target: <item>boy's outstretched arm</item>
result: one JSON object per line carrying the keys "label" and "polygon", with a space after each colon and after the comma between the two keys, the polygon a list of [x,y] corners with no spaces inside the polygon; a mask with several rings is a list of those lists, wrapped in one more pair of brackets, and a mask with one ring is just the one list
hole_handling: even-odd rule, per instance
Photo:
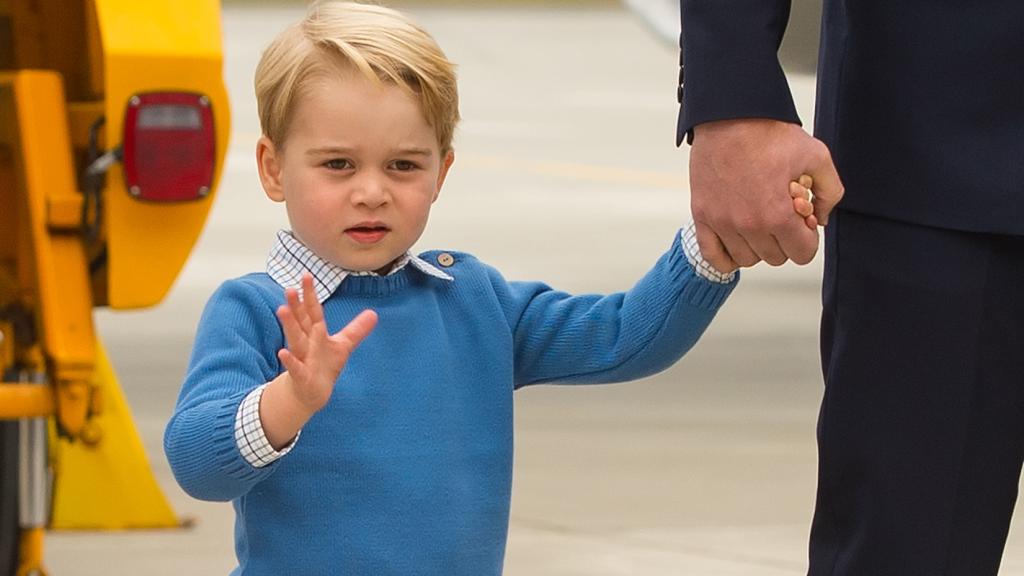
{"label": "boy's outstretched arm", "polygon": [[[636,379],[664,369],[680,358],[696,343],[734,286],[735,279],[719,273],[723,280],[714,281],[697,272],[700,262],[687,262],[691,258],[677,238],[671,248],[631,290],[618,294],[573,296],[538,283],[505,282],[495,270],[492,282],[509,315],[515,349],[516,386],[546,382],[595,383]],[[810,198],[811,178],[804,176],[791,184],[790,192],[794,210],[816,234],[818,224]]]}
{"label": "boy's outstretched arm", "polygon": [[508,319],[514,354],[514,380],[517,387],[541,383],[597,383],[633,380],[663,370],[679,359],[695,344],[735,285],[736,277],[724,283],[715,282],[698,275],[688,260],[680,231],[673,239],[672,244],[648,273],[629,291],[605,295],[571,295],[534,282],[507,282],[497,271],[491,270],[491,282]]}
{"label": "boy's outstretched arm", "polygon": [[376,312],[366,309],[336,334],[328,334],[321,304],[317,300],[310,275],[305,273],[302,280],[303,299],[299,299],[297,291],[293,289],[286,290],[286,304],[278,308],[277,313],[287,341],[287,347],[280,350],[277,356],[287,370],[269,383],[262,395],[259,412],[265,435],[275,450],[279,450],[291,442],[305,423],[328,402],[335,385],[351,353],[374,328],[377,322]]}

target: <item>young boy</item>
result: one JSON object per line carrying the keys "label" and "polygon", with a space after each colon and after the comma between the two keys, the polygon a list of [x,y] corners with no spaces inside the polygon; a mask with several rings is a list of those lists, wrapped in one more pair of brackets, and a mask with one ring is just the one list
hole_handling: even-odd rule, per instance
{"label": "young boy", "polygon": [[[236,512],[237,574],[496,575],[501,573],[508,521],[512,470],[512,391],[537,383],[598,383],[637,379],[669,367],[695,343],[735,285],[734,274],[722,275],[703,264],[690,226],[630,292],[602,296],[571,296],[535,282],[511,282],[467,253],[435,251],[411,255],[454,159],[452,135],[459,116],[454,70],[432,38],[399,13],[377,6],[327,2],[312,7],[305,21],[284,31],[265,51],[255,76],[263,135],[256,149],[261,182],[269,199],[285,203],[292,230],[279,232],[265,271],[225,282],[212,296],[201,319],[187,376],[165,436],[166,453],[179,484],[196,499],[232,501]],[[794,205],[813,227],[804,188],[794,183]]]}

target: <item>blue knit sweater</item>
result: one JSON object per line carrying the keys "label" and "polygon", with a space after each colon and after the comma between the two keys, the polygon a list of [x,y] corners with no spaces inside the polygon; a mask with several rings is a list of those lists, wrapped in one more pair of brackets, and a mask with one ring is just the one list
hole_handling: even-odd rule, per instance
{"label": "blue knit sweater", "polygon": [[[508,525],[512,471],[514,388],[541,383],[602,383],[638,379],[669,367],[694,345],[736,283],[718,286],[694,275],[676,238],[671,248],[632,290],[619,294],[571,296],[536,282],[511,282],[468,254],[456,253],[450,281],[430,277],[409,266],[390,276],[350,276],[323,305],[330,332],[337,331],[362,310],[371,307],[380,315],[377,328],[352,355],[328,404],[308,422],[290,454],[268,466],[256,469],[242,458],[233,435],[236,413],[243,398],[256,387],[275,378],[283,369],[275,355],[286,344],[274,311],[284,302],[282,289],[263,272],[225,282],[210,299],[200,322],[188,372],[173,416],[165,431],[165,449],[176,479],[189,494],[203,500],[232,500],[236,513],[237,574],[279,576],[300,574],[485,576],[501,574]],[[439,253],[429,252],[421,257],[433,263]]]}

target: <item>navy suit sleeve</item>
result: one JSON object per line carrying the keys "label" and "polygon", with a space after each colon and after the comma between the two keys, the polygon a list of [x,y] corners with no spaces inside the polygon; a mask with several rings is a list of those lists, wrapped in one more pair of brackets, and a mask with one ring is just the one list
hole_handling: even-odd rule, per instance
{"label": "navy suit sleeve", "polygon": [[778,51],[789,17],[791,0],[680,0],[682,19],[679,98],[681,106],[677,130],[677,145],[686,137],[692,142],[692,130],[695,125],[718,120],[744,118],[768,118],[796,123],[800,123],[786,79],[778,59]]}

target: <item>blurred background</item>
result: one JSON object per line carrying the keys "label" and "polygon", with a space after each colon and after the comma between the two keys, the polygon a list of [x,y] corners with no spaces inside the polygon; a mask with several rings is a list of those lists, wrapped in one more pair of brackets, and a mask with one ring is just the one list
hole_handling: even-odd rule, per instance
{"label": "blurred background", "polygon": [[[817,345],[821,259],[806,267],[756,268],[749,272],[703,340],[682,362],[660,375],[637,383],[585,388],[539,387],[516,393],[516,461],[506,574],[574,576],[648,575],[769,576],[802,574],[815,485],[815,422],[821,387]],[[472,252],[513,279],[540,279],[573,293],[626,290],[659,257],[689,218],[687,147],[675,148],[678,17],[672,2],[498,0],[420,1],[390,3],[413,14],[459,66],[463,120],[456,137],[457,160],[418,249],[455,249]],[[189,529],[111,534],[54,533],[47,541],[47,561],[54,576],[225,574],[234,566],[231,506],[193,501],[174,484],[160,445],[185,370],[197,319],[208,296],[226,278],[262,269],[276,229],[287,226],[284,211],[264,197],[257,178],[253,152],[259,133],[251,79],[262,48],[281,28],[303,16],[303,3],[231,0],[224,4],[225,74],[232,106],[233,132],[219,195],[200,242],[168,298],[158,308],[132,313],[98,312],[98,327],[120,376],[158,477],[178,513],[192,520]],[[819,5],[813,0],[798,0],[782,55],[805,126],[811,123]],[[1024,574],[1024,542],[1013,535],[1003,574]]]}

